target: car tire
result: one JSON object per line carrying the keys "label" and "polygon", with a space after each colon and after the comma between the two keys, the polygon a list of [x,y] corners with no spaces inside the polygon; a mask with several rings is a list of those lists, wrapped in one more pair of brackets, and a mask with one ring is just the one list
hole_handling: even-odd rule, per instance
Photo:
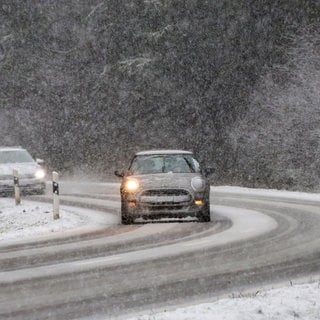
{"label": "car tire", "polygon": [[209,222],[211,221],[210,212],[210,205],[207,203],[202,210],[198,213],[197,217],[199,222]]}
{"label": "car tire", "polygon": [[127,205],[123,199],[121,202],[121,224],[126,225],[133,224],[133,219],[128,212]]}

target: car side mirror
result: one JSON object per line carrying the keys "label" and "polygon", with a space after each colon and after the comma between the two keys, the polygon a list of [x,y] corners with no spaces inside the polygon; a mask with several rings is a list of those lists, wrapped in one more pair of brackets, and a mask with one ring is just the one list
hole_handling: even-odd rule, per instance
{"label": "car side mirror", "polygon": [[36,163],[40,165],[44,165],[45,161],[44,163],[44,160],[37,158],[36,161]]}
{"label": "car side mirror", "polygon": [[203,172],[205,176],[208,176],[214,173],[215,169],[212,167],[208,167],[204,169]]}
{"label": "car side mirror", "polygon": [[114,173],[117,177],[122,178],[124,177],[124,171],[116,170]]}

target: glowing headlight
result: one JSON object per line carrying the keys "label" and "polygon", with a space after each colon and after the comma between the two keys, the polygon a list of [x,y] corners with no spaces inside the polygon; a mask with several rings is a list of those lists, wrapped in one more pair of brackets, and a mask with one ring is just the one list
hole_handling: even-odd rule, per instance
{"label": "glowing headlight", "polygon": [[35,178],[40,179],[44,178],[46,174],[44,170],[42,169],[37,169],[36,173],[35,174]]}
{"label": "glowing headlight", "polygon": [[135,180],[128,180],[125,185],[126,192],[127,191],[132,192],[136,191],[139,187],[139,183]]}
{"label": "glowing headlight", "polygon": [[194,177],[191,181],[191,185],[194,190],[197,191],[202,191],[205,187],[205,182],[202,178],[198,177]]}

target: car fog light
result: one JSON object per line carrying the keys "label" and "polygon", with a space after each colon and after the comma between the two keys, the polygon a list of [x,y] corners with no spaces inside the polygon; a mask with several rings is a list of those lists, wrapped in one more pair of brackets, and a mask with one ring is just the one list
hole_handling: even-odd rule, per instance
{"label": "car fog light", "polygon": [[128,203],[129,207],[135,207],[136,205],[136,201],[129,201]]}
{"label": "car fog light", "polygon": [[195,199],[194,202],[194,204],[199,206],[202,205],[203,205],[203,200],[199,199]]}

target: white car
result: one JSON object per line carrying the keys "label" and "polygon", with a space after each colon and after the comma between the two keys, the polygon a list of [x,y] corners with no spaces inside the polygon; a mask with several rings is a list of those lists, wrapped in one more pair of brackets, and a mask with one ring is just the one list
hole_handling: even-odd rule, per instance
{"label": "white car", "polygon": [[0,193],[4,194],[13,192],[14,183],[13,172],[14,168],[18,171],[19,181],[19,185],[22,192],[43,194],[45,190],[45,182],[46,172],[40,165],[44,163],[41,159],[34,160],[27,150],[19,147],[0,147]]}

